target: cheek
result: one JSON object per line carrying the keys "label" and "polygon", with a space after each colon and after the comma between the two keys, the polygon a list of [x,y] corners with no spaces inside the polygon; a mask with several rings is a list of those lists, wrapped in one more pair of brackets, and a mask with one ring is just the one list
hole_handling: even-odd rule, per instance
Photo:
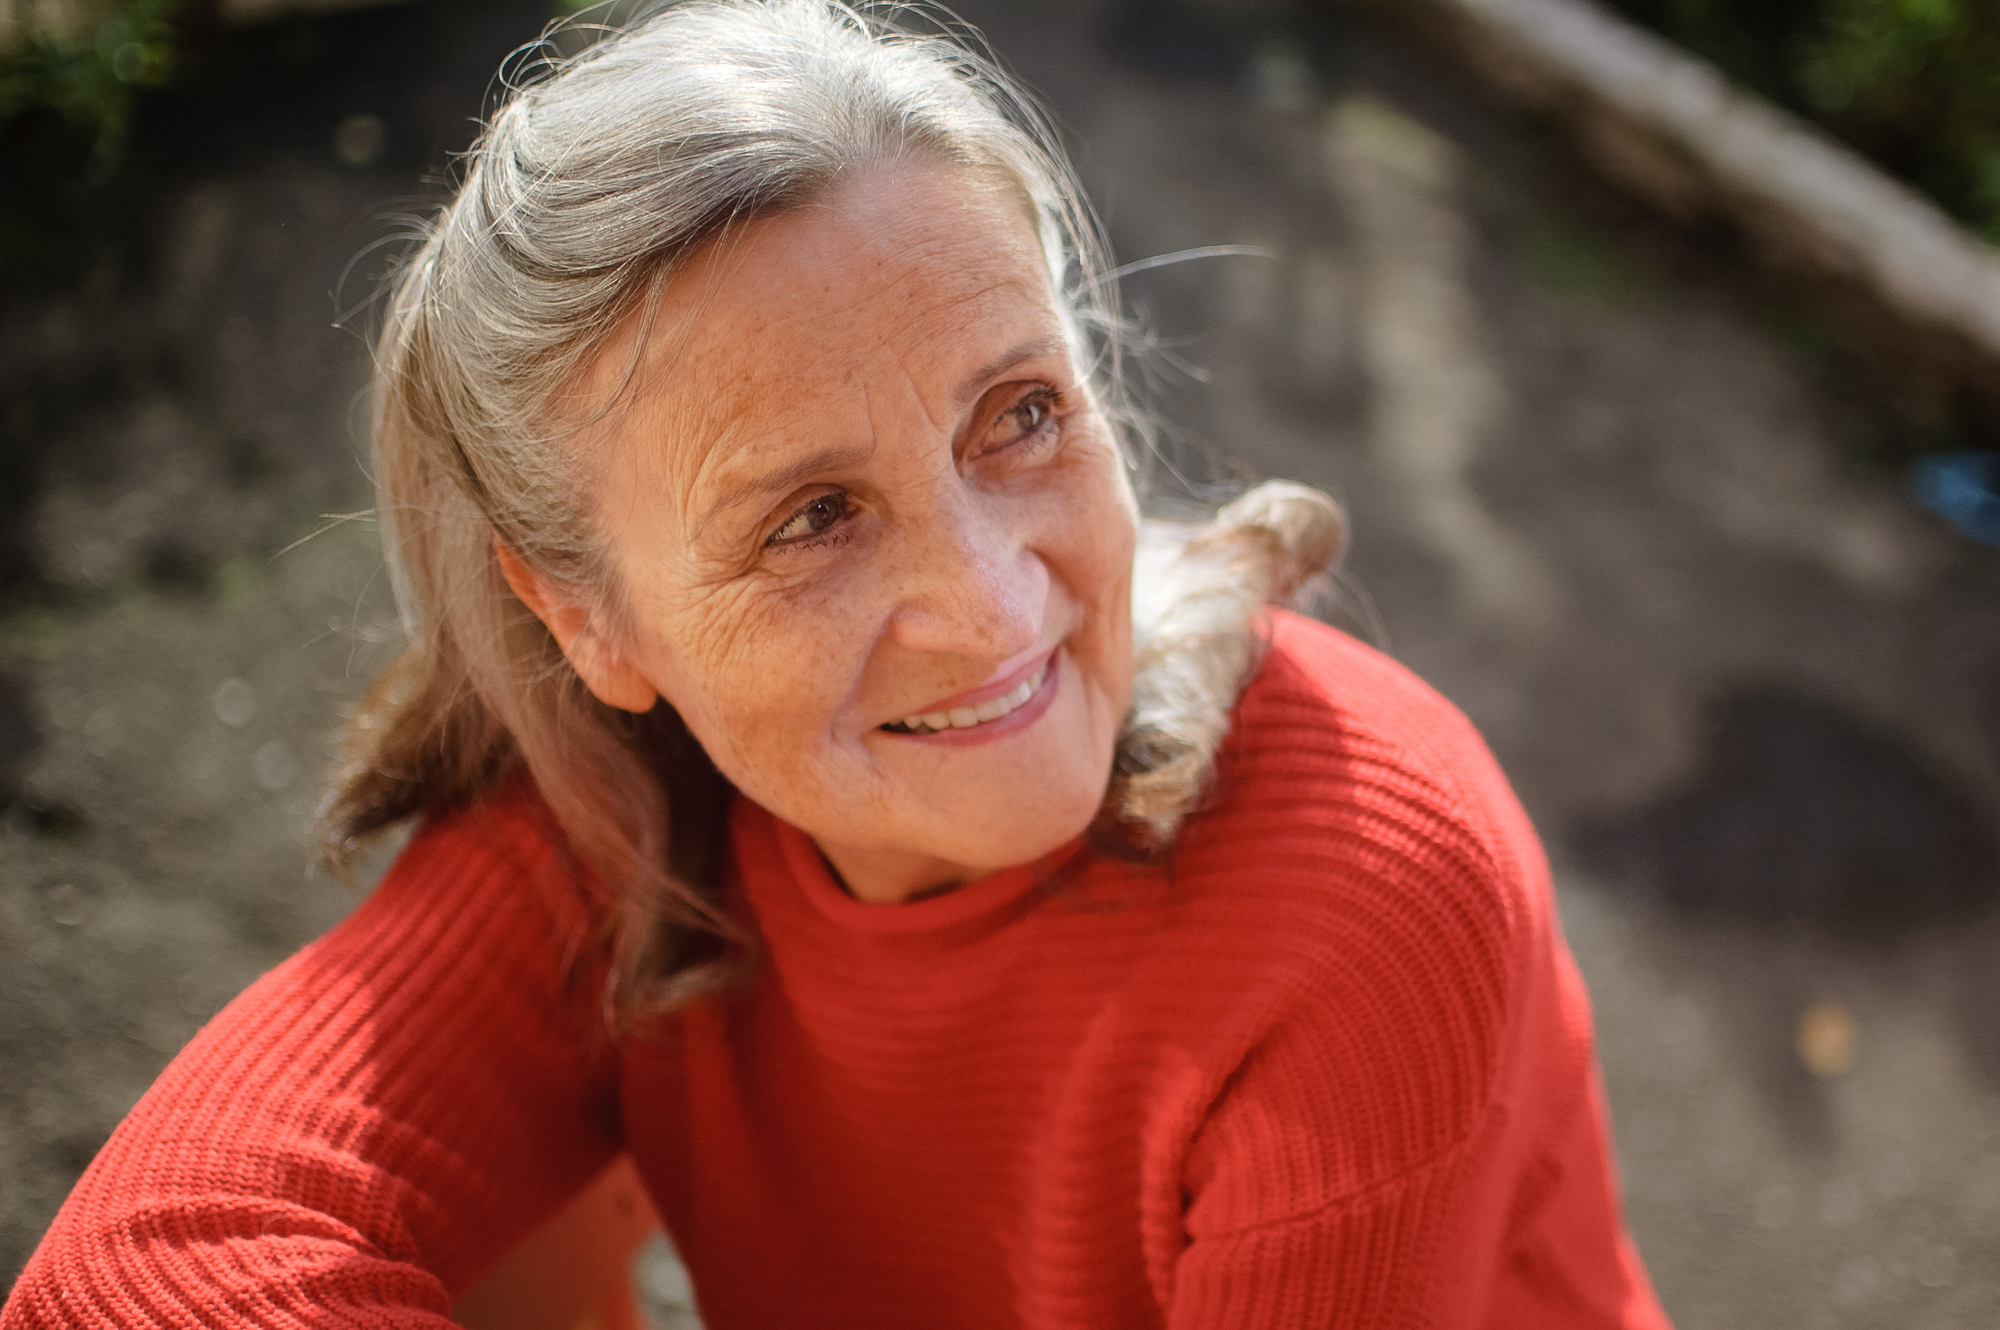
{"label": "cheek", "polygon": [[844,638],[855,630],[849,618],[827,612],[837,598],[824,592],[796,596],[738,581],[679,596],[656,595],[649,609],[641,669],[726,774],[741,781],[743,766],[814,745],[823,740],[852,691],[855,646]]}
{"label": "cheek", "polygon": [[1074,595],[1104,621],[1107,628],[1121,627],[1129,639],[1129,607],[1132,566],[1137,534],[1136,507],[1120,463],[1109,445],[1059,491],[1061,500],[1049,528],[1048,557]]}
{"label": "cheek", "polygon": [[1133,629],[1131,613],[1132,566],[1137,535],[1136,507],[1119,458],[1107,445],[1102,454],[1067,478],[1050,513],[1044,555],[1052,573],[1077,604],[1082,630],[1071,639],[1072,654],[1090,698],[1076,697],[1089,719],[1077,736],[1089,735],[1090,756],[1096,761],[1114,741],[1130,702],[1133,654]]}

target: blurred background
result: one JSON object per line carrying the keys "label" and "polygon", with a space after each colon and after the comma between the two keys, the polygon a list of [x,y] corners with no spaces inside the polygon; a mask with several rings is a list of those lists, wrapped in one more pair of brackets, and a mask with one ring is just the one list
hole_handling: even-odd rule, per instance
{"label": "blurred background", "polygon": [[[1431,679],[1481,726],[1549,843],[1568,933],[1593,992],[1633,1231],[1678,1326],[1947,1327],[2000,1324],[2000,849],[1999,342],[1898,309],[1857,265],[1782,244],[1725,189],[1685,207],[1604,146],[1602,98],[1530,95],[1465,20],[1461,0],[965,0],[958,8],[1051,103],[1125,261],[1215,244],[1268,250],[1151,269],[1127,285],[1159,342],[1147,371],[1169,458],[1195,488],[1278,474],[1325,486],[1350,506],[1355,540],[1338,619]],[[363,402],[372,296],[409,226],[442,198],[504,58],[561,11],[546,0],[0,0],[0,1275],[11,1281],[79,1172],[167,1058],[239,988],[346,912],[355,889],[310,873],[304,826],[340,715],[400,645],[367,506]],[[2000,7],[1977,0],[1621,0],[1610,48],[1648,31],[1723,71],[1715,105],[1778,106],[1846,146],[1931,238],[1949,232],[1976,276],[2000,236]],[[688,1323],[685,1282],[656,1246],[641,1280],[660,1325]],[[1614,10],[1521,1],[1553,24]]]}

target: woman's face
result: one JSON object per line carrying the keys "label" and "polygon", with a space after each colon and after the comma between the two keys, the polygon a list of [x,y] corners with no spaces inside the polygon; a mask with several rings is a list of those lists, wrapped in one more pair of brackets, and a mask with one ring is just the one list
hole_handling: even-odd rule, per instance
{"label": "woman's face", "polygon": [[654,309],[603,352],[585,387],[601,402],[638,366],[630,395],[591,440],[604,448],[594,511],[622,582],[625,615],[597,652],[569,651],[599,696],[632,707],[655,691],[676,709],[724,775],[745,794],[810,834],[858,898],[885,901],[1035,858],[1082,832],[1102,800],[1132,681],[1130,591],[1135,509],[1112,435],[1081,378],[1025,207],[1007,186],[948,167],[877,167],[802,209],[748,226],[674,275]]}

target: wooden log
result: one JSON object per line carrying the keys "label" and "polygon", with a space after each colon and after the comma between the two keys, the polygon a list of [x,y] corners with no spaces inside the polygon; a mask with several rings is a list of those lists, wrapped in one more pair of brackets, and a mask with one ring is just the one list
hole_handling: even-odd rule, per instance
{"label": "wooden log", "polygon": [[1604,178],[1681,225],[1725,222],[1744,238],[1746,256],[1807,288],[1842,339],[1889,365],[1906,392],[1972,406],[1990,428],[2000,428],[2000,255],[1915,191],[1890,177],[1820,130],[1732,83],[1710,64],[1584,0],[1335,0],[1412,31],[1466,70],[1499,98],[1556,126]]}

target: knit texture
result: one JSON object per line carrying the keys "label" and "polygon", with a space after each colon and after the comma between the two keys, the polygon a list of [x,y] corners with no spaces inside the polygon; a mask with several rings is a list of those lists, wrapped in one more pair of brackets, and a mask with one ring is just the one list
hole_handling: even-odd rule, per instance
{"label": "knit texture", "polygon": [[956,1327],[1665,1327],[1620,1215],[1583,989],[1561,941],[1539,844],[1490,757],[1463,717],[1404,670],[1329,628],[1277,613],[1270,655],[1241,703],[1210,801],[1162,864],[1122,864],[1077,846],[931,899],[885,908],[847,897],[806,836],[740,797],[730,811],[729,904],[763,940],[753,980],[613,1048],[594,1030],[591,984],[564,978],[575,937],[592,924],[538,803],[525,789],[426,826],[352,918],[247,991],[189,1045],[91,1164],[0,1313],[0,1330],[63,1326],[443,1326],[452,1299],[624,1148],[631,1151],[688,1265],[710,1330],[781,1326]]}

